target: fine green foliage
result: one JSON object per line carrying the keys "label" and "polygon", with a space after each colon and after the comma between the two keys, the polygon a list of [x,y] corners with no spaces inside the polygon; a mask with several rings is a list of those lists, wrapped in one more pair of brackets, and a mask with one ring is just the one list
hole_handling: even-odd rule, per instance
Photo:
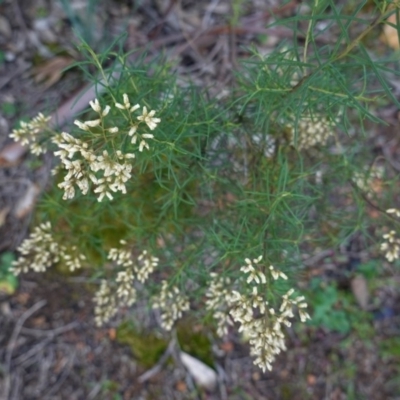
{"label": "fine green foliage", "polygon": [[122,322],[117,330],[117,334],[116,338],[119,343],[128,345],[138,362],[143,366],[150,369],[160,358],[167,348],[168,344],[162,337],[146,332],[141,332],[135,327],[133,323],[127,322]]}
{"label": "fine green foliage", "polygon": [[[380,106],[391,103],[399,105],[387,81],[387,73],[397,74],[390,60],[379,59],[368,47],[368,39],[395,9],[387,2],[378,2],[369,19],[360,17],[366,1],[346,13],[331,0],[313,2],[309,12],[274,22],[292,29],[295,37],[303,37],[303,41],[287,41],[265,56],[254,47],[236,72],[234,83],[227,94],[216,96],[210,88],[199,88],[187,80],[177,80],[163,57],[150,61],[137,57],[133,65],[127,55],[106,51],[98,55],[85,43],[80,48],[89,58],[78,65],[88,75],[88,64],[97,67],[98,77],[86,76],[104,90],[66,134],[47,129],[45,117],[41,116],[12,133],[14,138],[30,145],[36,154],[52,150],[62,163],[56,168],[54,189],[45,194],[38,208],[36,219],[39,227],[22,249],[23,257],[15,263],[15,271],[43,270],[56,263],[75,269],[85,267],[104,280],[95,297],[97,322],[104,323],[114,316],[119,306],[131,306],[140,294],[157,310],[161,326],[168,331],[182,314],[189,311],[198,318],[213,316],[217,321],[219,335],[227,334],[229,323],[237,322],[260,368],[270,368],[276,354],[283,349],[283,325],[288,326],[296,308],[303,323],[309,318],[303,296],[295,296],[292,288],[302,276],[303,266],[299,251],[338,246],[356,232],[377,241],[370,229],[374,222],[367,213],[371,204],[381,211],[393,206],[383,192],[398,176],[389,165],[379,164],[368,148],[368,129],[372,124],[383,123],[375,111]],[[346,313],[332,309],[340,296],[333,285],[314,297],[315,323],[346,333],[350,328]],[[396,239],[389,235],[383,250],[393,259],[398,257]],[[110,66],[104,67],[111,56],[116,61]],[[334,41],[325,41],[332,33]],[[381,186],[375,191],[377,179]]]}
{"label": "fine green foliage", "polygon": [[18,282],[15,276],[12,272],[12,264],[15,259],[14,253],[8,252],[4,252],[0,257],[0,294],[13,294],[18,286]]}

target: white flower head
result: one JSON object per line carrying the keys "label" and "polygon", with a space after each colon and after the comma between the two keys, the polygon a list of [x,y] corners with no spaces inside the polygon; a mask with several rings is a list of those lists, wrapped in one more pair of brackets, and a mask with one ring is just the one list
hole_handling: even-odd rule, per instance
{"label": "white flower head", "polygon": [[129,110],[130,106],[130,104],[128,96],[125,92],[123,95],[123,104],[121,104],[117,102],[115,104],[116,107],[123,110]]}
{"label": "white flower head", "polygon": [[47,150],[43,143],[39,144],[41,137],[42,132],[49,128],[48,122],[52,117],[46,117],[41,113],[40,113],[29,122],[20,122],[20,129],[14,129],[10,135],[10,138],[14,139],[14,141],[19,142],[23,145],[29,146],[32,153],[38,155],[46,152]]}
{"label": "white flower head", "polygon": [[280,278],[286,280],[288,279],[287,275],[282,272],[279,270],[278,270],[271,265],[270,265],[269,269],[270,269],[271,274],[274,280],[276,280]]}
{"label": "white flower head", "polygon": [[89,103],[91,107],[95,112],[100,113],[101,113],[101,107],[97,98],[93,101],[90,101]]}
{"label": "white flower head", "polygon": [[103,117],[107,116],[111,108],[108,104],[102,112],[101,115]]}
{"label": "white flower head", "polygon": [[83,123],[87,126],[92,127],[96,127],[100,125],[101,121],[100,119],[95,119],[97,120],[92,120],[86,121]]}
{"label": "white flower head", "polygon": [[80,122],[79,120],[75,120],[74,123],[76,125],[82,130],[87,131],[89,130],[89,126],[84,123]]}
{"label": "white flower head", "polygon": [[395,208],[390,208],[392,209],[387,209],[386,212],[390,214],[394,214],[396,217],[400,217],[400,212],[399,210]]}
{"label": "white flower head", "polygon": [[148,112],[146,106],[144,106],[142,111],[142,115],[136,118],[140,121],[146,123],[150,130],[154,130],[157,126],[157,124],[162,120],[159,118],[155,118],[154,116],[156,112],[155,110],[150,110],[152,111]]}
{"label": "white flower head", "polygon": [[182,294],[176,286],[169,288],[167,281],[163,280],[161,290],[158,296],[153,299],[153,309],[159,309],[161,313],[161,327],[168,331],[171,330],[174,323],[177,320],[182,316],[183,312],[190,309],[190,305],[188,297]]}
{"label": "white flower head", "polygon": [[141,105],[137,104],[135,105],[130,108],[130,112],[132,113],[141,107],[139,106]]}
{"label": "white flower head", "polygon": [[145,147],[148,151],[149,150],[149,146],[148,143],[143,140],[142,140],[139,145],[139,152],[142,152]]}

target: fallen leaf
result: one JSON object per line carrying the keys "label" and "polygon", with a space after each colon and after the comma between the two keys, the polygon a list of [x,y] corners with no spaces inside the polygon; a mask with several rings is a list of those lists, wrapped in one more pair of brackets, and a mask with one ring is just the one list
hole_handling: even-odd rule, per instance
{"label": "fallen leaf", "polygon": [[1,15],[0,16],[0,35],[9,40],[11,39],[12,35],[12,29],[10,24],[7,18]]}
{"label": "fallen leaf", "polygon": [[381,212],[377,210],[371,208],[371,209],[368,210],[368,214],[370,218],[375,219],[377,219],[381,217]]}
{"label": "fallen leaf", "polygon": [[211,368],[199,360],[184,352],[181,352],[180,356],[183,364],[187,369],[190,374],[198,385],[205,388],[212,391],[215,387],[217,382],[217,375],[215,371]]}
{"label": "fallen leaf", "polygon": [[39,83],[43,82],[43,84],[46,89],[53,85],[60,80],[64,69],[73,63],[74,59],[70,57],[63,56],[59,56],[51,59],[45,62],[41,65],[33,69],[33,73],[35,82]]}
{"label": "fallen leaf", "polygon": [[110,339],[110,340],[115,341],[116,337],[116,334],[117,332],[115,328],[110,328],[108,331],[108,335]]}
{"label": "fallen leaf", "polygon": [[10,209],[10,207],[6,207],[0,210],[0,228],[3,224],[4,225],[6,218],[9,213]]}
{"label": "fallen leaf", "polygon": [[310,374],[311,375],[307,375],[307,381],[308,385],[313,386],[315,385],[317,380],[315,375],[314,377],[314,375]]}
{"label": "fallen leaf", "polygon": [[383,181],[380,179],[373,179],[371,182],[370,186],[372,191],[376,194],[381,194],[384,188]]}
{"label": "fallen leaf", "polygon": [[10,317],[12,316],[12,312],[11,310],[10,303],[7,301],[2,301],[0,305],[0,310],[2,314],[7,316]]}
{"label": "fallen leaf", "polygon": [[53,373],[54,372],[55,374],[59,374],[63,369],[67,363],[68,361],[67,357],[59,356],[54,367]]}
{"label": "fallen leaf", "polygon": [[15,142],[8,145],[6,145],[0,152],[0,166],[7,167],[14,166],[18,164],[19,164],[21,158],[25,153],[27,151],[27,147]]}
{"label": "fallen leaf", "polygon": [[365,310],[367,309],[369,298],[369,293],[368,289],[367,282],[364,276],[360,275],[356,275],[351,281],[351,285],[352,291],[355,297],[357,302],[362,309]]}
{"label": "fallen leaf", "polygon": [[35,203],[37,196],[40,191],[39,187],[35,184],[31,182],[29,182],[28,186],[24,194],[18,201],[14,209],[14,215],[19,219],[24,217],[31,212]]}
{"label": "fallen leaf", "polygon": [[289,376],[289,371],[286,369],[284,369],[280,371],[280,375],[281,379],[287,379]]}
{"label": "fallen leaf", "polygon": [[255,381],[259,381],[261,378],[261,376],[259,372],[257,371],[256,371],[252,373],[252,379]]}
{"label": "fallen leaf", "polygon": [[221,349],[227,353],[231,352],[233,351],[233,347],[234,347],[232,342],[228,341],[224,342],[220,345],[220,347]]}
{"label": "fallen leaf", "polygon": [[86,348],[86,344],[84,342],[80,341],[76,343],[76,348],[81,351],[82,351]]}
{"label": "fallen leaf", "polygon": [[46,322],[46,318],[43,316],[39,316],[31,319],[31,324],[36,328],[40,328],[44,327],[44,326]]}
{"label": "fallen leaf", "polygon": [[30,294],[25,292],[21,292],[17,294],[16,297],[17,302],[24,306],[24,304],[25,306],[30,298]]}
{"label": "fallen leaf", "polygon": [[185,392],[187,391],[187,387],[185,383],[182,381],[178,381],[176,385],[176,389],[180,392]]}
{"label": "fallen leaf", "polygon": [[[398,50],[400,46],[399,45],[399,39],[398,26],[397,21],[396,14],[392,14],[387,20],[387,23],[383,26],[383,31],[380,37],[381,41],[388,45],[390,47],[395,50]],[[398,28],[397,29],[391,25],[387,24],[389,23],[394,25]]]}

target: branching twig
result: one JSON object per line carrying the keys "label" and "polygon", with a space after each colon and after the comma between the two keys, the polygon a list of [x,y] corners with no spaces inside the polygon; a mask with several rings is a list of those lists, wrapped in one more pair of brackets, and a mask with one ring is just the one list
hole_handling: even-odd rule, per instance
{"label": "branching twig", "polygon": [[48,302],[45,300],[41,300],[35,304],[29,309],[23,313],[17,322],[15,326],[9,342],[7,348],[4,377],[4,382],[3,399],[6,400],[8,399],[10,387],[10,374],[12,354],[18,337],[25,322],[29,318],[37,311],[44,306]]}
{"label": "branching twig", "polygon": [[49,336],[53,337],[57,335],[61,334],[78,326],[78,322],[73,322],[58,328],[53,329],[45,330],[26,328],[21,328],[21,332],[25,334],[29,334],[35,336]]}

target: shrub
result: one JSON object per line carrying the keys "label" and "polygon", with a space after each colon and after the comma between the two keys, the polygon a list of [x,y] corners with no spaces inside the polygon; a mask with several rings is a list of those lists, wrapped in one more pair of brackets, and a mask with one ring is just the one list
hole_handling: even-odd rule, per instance
{"label": "shrub", "polygon": [[[96,324],[106,323],[123,307],[132,306],[139,296],[146,299],[155,311],[162,328],[169,331],[185,312],[201,317],[214,316],[217,334],[224,336],[235,325],[249,344],[255,363],[263,369],[270,368],[277,354],[285,349],[284,326],[289,326],[296,312],[303,323],[309,318],[304,297],[294,291],[295,282],[303,268],[300,252],[301,248],[336,246],[358,230],[366,234],[372,223],[367,211],[371,204],[382,210],[391,206],[381,191],[374,190],[375,179],[384,187],[396,177],[388,165],[377,164],[367,146],[368,134],[364,124],[381,122],[373,110],[390,101],[397,103],[386,80],[387,72],[395,73],[389,61],[374,60],[364,43],[366,38],[396,10],[386,2],[378,2],[372,19],[358,17],[363,4],[347,15],[331,1],[314,2],[309,13],[275,22],[288,26],[300,35],[298,24],[307,23],[304,44],[286,42],[265,57],[252,48],[252,55],[242,63],[229,93],[212,97],[212,88],[199,88],[187,81],[179,83],[161,58],[149,63],[128,64],[127,55],[120,55],[112,68],[103,67],[104,54],[98,56],[83,44],[103,79],[104,94],[90,102],[90,106],[68,133],[49,128],[47,118],[40,115],[13,132],[12,137],[30,146],[34,155],[52,151],[59,163],[54,169],[55,188],[44,196],[37,210],[37,226],[20,247],[20,257],[14,264],[14,272],[43,271],[57,262],[73,270],[87,268],[103,280],[94,297]],[[398,240],[389,232],[382,248],[390,261],[398,257]],[[321,37],[339,29],[336,41],[323,44]],[[350,28],[355,24],[361,33],[354,38],[350,37]]]}

